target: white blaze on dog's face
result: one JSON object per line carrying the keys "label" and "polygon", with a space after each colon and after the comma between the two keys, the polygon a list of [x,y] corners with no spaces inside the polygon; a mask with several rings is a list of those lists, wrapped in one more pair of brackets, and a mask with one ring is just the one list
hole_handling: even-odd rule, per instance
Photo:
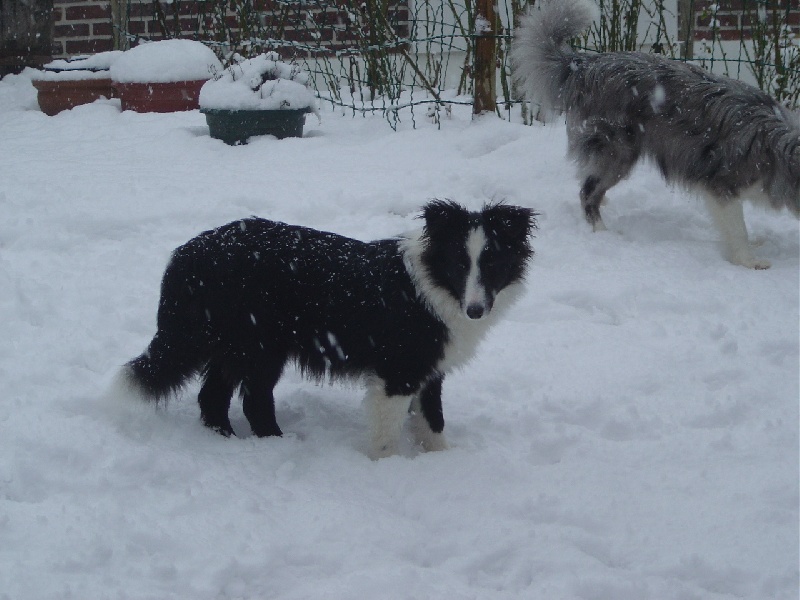
{"label": "white blaze on dog's face", "polygon": [[533,252],[529,245],[529,235],[535,224],[534,214],[532,210],[499,204],[487,206],[481,212],[471,212],[450,201],[434,201],[427,205],[424,212],[426,224],[419,255],[420,264],[418,284],[428,300],[434,303],[439,315],[475,321],[486,318],[493,309],[496,297],[508,286],[523,279],[527,262]]}
{"label": "white blaze on dog's face", "polygon": [[479,319],[489,312],[492,304],[481,276],[480,259],[486,244],[486,236],[482,227],[477,227],[467,234],[466,250],[469,262],[469,269],[467,273],[461,305],[466,316],[471,319]]}

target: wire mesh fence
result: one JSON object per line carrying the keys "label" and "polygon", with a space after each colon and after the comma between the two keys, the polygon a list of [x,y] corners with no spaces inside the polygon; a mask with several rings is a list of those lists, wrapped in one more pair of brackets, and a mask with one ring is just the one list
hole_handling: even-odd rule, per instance
{"label": "wire mesh fence", "polygon": [[[274,50],[311,72],[320,99],[354,113],[381,112],[394,127],[400,119],[439,118],[455,104],[474,104],[477,77],[493,78],[489,89],[495,94],[497,114],[510,115],[512,110],[526,110],[512,82],[508,56],[515,21],[535,0],[503,0],[486,8],[486,0],[169,0],[127,0],[124,35],[129,39],[137,37],[130,24],[145,19],[155,23],[160,37],[193,37],[212,45],[223,60],[237,53],[246,56]],[[577,44],[589,51],[636,50],[661,53],[677,60],[693,60],[712,70],[753,83],[791,107],[800,106],[800,0],[598,0],[602,17]],[[490,55],[479,56],[479,44],[488,41]]]}

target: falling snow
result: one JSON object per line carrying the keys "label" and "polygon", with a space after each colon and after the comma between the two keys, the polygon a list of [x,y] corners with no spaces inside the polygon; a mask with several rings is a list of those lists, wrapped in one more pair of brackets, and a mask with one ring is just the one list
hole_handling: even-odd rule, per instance
{"label": "falling snow", "polygon": [[[472,121],[467,107],[456,107],[440,127],[405,113],[395,133],[378,114],[359,117],[328,111],[307,123],[304,139],[259,138],[239,148],[209,138],[203,114],[121,114],[118,100],[102,101],[49,118],[40,113],[28,77],[8,77],[0,82],[0,440],[0,599],[124,598],[129,600],[326,599],[798,600],[798,398],[800,251],[796,219],[747,207],[746,221],[772,269],[756,273],[721,260],[714,227],[696,199],[665,186],[656,168],[643,165],[610,193],[604,215],[610,231],[592,234],[581,216],[574,166],[567,161],[564,124],[521,126],[493,117]],[[231,408],[236,438],[224,439],[201,426],[194,384],[158,409],[104,394],[120,365],[143,350],[155,332],[161,275],[173,249],[198,233],[253,214],[364,239],[386,238],[419,227],[418,208],[431,197],[451,197],[475,209],[492,199],[530,206],[541,213],[527,292],[481,346],[474,361],[444,382],[443,399],[449,450],[425,454],[406,444],[401,455],[373,463],[366,457],[361,388],[309,383],[289,368],[275,393],[283,439],[252,438],[239,402]],[[337,346],[326,332],[319,332],[318,348]]]}

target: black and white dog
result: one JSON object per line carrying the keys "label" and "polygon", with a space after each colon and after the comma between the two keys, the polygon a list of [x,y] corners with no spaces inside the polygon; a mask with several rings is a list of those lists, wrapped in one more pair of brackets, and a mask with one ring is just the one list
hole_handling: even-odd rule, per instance
{"label": "black and white dog", "polygon": [[586,218],[596,231],[605,229],[599,208],[607,191],[630,173],[640,158],[652,158],[667,181],[681,184],[703,196],[721,234],[725,255],[732,263],[754,268],[769,268],[769,262],[751,256],[740,199],[752,199],[779,209],[786,207],[800,217],[800,118],[761,91],[740,82],[712,74],[693,65],[672,61],[660,56],[636,52],[576,53],[565,42],[585,30],[597,16],[597,6],[589,0],[540,0],[517,29],[511,57],[516,76],[531,101],[539,105],[545,118],[566,111],[570,155],[576,160],[582,182],[580,196]]}
{"label": "black and white dog", "polygon": [[532,251],[529,238],[536,225],[533,210],[496,203],[474,213],[453,202],[435,200],[423,207],[424,228],[410,237],[364,242],[317,230],[256,218],[244,219],[201,234],[175,250],[163,276],[156,332],[146,351],[123,367],[122,381],[146,398],[159,401],[179,389],[192,375],[202,374],[203,383],[198,397],[203,424],[228,437],[233,433],[228,414],[232,394],[240,389],[244,413],[256,436],[282,435],[275,417],[273,390],[288,362],[293,362],[310,378],[362,378],[368,386],[365,402],[370,430],[369,455],[375,459],[396,453],[405,417],[411,409],[417,443],[425,450],[445,449],[441,395],[444,374],[469,361],[482,337],[519,295]]}

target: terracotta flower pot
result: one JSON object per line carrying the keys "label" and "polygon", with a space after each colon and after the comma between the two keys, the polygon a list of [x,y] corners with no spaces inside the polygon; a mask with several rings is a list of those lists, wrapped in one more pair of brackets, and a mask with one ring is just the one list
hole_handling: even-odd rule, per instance
{"label": "terracotta flower pot", "polygon": [[91,103],[100,98],[114,98],[114,93],[111,78],[94,78],[90,79],[73,79],[33,80],[32,82],[37,91],[38,102],[42,112],[51,116],[79,105]]}
{"label": "terracotta flower pot", "polygon": [[138,112],[158,112],[162,113],[193,110],[199,108],[198,101],[200,90],[207,80],[198,80],[158,83],[130,83],[114,82],[115,91],[121,102],[121,110],[130,110]]}
{"label": "terracotta flower pot", "polygon": [[245,109],[240,110],[208,109],[204,108],[200,111],[205,114],[211,137],[221,140],[230,145],[246,143],[250,137],[262,135],[272,135],[280,139],[288,137],[302,137],[305,118],[305,114],[311,111],[307,109],[277,109],[267,110]]}

